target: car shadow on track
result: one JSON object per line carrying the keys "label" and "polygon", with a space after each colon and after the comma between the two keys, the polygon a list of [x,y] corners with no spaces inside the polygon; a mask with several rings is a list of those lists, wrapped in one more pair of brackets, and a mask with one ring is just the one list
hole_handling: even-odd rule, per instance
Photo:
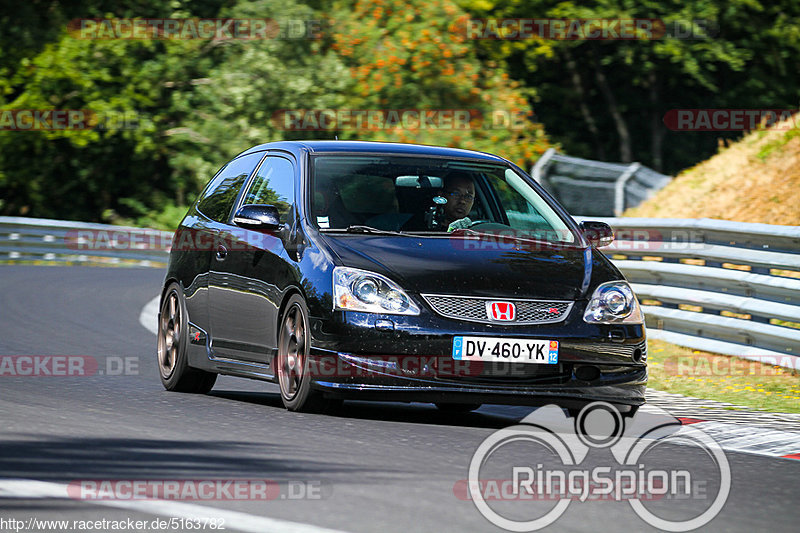
{"label": "car shadow on track", "polygon": [[[374,402],[348,400],[340,407],[327,411],[325,415],[341,418],[371,420],[450,426],[457,426],[496,429],[516,424],[536,408],[530,407],[495,405],[484,405],[477,411],[465,413],[444,413],[431,404],[425,403]],[[213,390],[208,396],[284,409],[279,393],[263,392]]]}
{"label": "car shadow on track", "polygon": [[268,478],[275,481],[338,474],[353,476],[386,472],[386,468],[374,469],[363,465],[324,461],[320,459],[297,457],[289,447],[265,442],[245,442],[233,440],[198,440],[159,438],[91,438],[51,435],[44,439],[39,435],[15,434],[0,440],[0,477],[8,478],[73,481],[99,479],[251,479]]}

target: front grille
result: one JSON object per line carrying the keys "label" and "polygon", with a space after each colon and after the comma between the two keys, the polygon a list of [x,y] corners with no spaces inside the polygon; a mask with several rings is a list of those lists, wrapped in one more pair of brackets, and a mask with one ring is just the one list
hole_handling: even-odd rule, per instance
{"label": "front grille", "polygon": [[[459,296],[422,294],[422,296],[437,314],[449,318],[466,321],[514,325],[522,325],[556,323],[565,319],[571,309],[573,302],[523,299],[510,299],[479,297],[465,297]],[[512,321],[498,321],[492,320],[487,312],[487,303],[495,301],[512,302],[516,307],[516,318]]]}
{"label": "front grille", "polygon": [[499,384],[506,386],[514,385],[521,386],[566,384],[571,378],[573,369],[572,363],[561,363],[552,365],[500,362],[478,362],[477,366],[467,367],[472,371],[456,376],[452,375],[452,371],[436,374],[437,381],[462,384],[466,383]]}
{"label": "front grille", "polygon": [[587,353],[632,358],[637,349],[641,352],[642,356],[641,362],[646,362],[647,354],[647,345],[646,341],[636,344],[616,344],[608,342],[572,342],[567,340],[560,342],[559,350],[563,352],[570,351],[578,354]]}

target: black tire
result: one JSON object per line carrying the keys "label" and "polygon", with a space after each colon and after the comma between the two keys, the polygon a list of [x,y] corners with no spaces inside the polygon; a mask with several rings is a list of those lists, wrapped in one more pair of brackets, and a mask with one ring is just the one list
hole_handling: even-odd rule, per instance
{"label": "black tire", "polygon": [[636,405],[638,406],[629,406],[629,408],[627,411],[623,411],[622,414],[623,418],[633,418],[636,414],[638,411],[640,406]]}
{"label": "black tire", "polygon": [[465,413],[473,411],[481,407],[482,404],[454,403],[450,403],[439,402],[435,403],[435,404],[438,409],[443,412],[448,413]]}
{"label": "black tire", "polygon": [[159,318],[157,354],[159,372],[163,386],[170,391],[204,394],[210,391],[213,387],[217,378],[217,374],[193,368],[188,366],[188,315],[182,290],[178,284],[173,282],[168,286],[161,303]]}
{"label": "black tire", "polygon": [[326,402],[322,394],[317,391],[312,390],[309,366],[310,340],[308,314],[306,303],[300,295],[295,294],[288,301],[280,321],[278,347],[278,353],[276,357],[276,372],[283,404],[289,411],[310,412],[322,412],[326,406]]}
{"label": "black tire", "polygon": [[[633,418],[636,414],[640,406],[634,406],[623,404],[612,404],[619,412],[623,418]],[[583,408],[567,408],[568,415],[572,418],[577,418]]]}

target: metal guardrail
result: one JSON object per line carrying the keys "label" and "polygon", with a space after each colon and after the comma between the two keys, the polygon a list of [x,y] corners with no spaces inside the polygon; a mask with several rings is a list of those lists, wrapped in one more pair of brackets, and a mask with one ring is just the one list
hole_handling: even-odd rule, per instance
{"label": "metal guardrail", "polygon": [[[778,365],[800,368],[800,227],[741,223],[707,219],[591,218],[609,223],[615,229],[616,239],[612,245],[602,249],[629,279],[642,303],[650,336],[697,349],[745,357],[774,356]],[[172,234],[164,231],[97,224],[17,217],[0,217],[0,261],[52,261],[85,264],[164,267],[167,263]]]}
{"label": "metal guardrail", "polygon": [[642,304],[650,336],[698,349],[750,358],[769,356],[778,365],[800,368],[800,226],[782,226],[703,219],[591,218],[609,223],[615,229],[616,241],[602,250],[620,269],[630,281]]}
{"label": "metal guardrail", "polygon": [[635,207],[670,182],[672,178],[636,163],[626,164],[602,162],[563,155],[551,148],[542,155],[531,170],[532,177],[549,191],[571,212],[583,213],[590,216],[604,216],[619,215],[628,207]]}
{"label": "metal guardrail", "polygon": [[89,223],[18,217],[0,217],[0,261],[60,262],[82,264],[96,264],[120,266],[142,266],[163,267],[167,264],[172,233],[157,230]]}

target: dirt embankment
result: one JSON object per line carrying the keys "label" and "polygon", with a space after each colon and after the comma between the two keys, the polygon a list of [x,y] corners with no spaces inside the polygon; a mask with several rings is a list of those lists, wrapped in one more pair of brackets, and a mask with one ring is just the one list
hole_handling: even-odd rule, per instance
{"label": "dirt embankment", "polygon": [[739,141],[721,149],[717,155],[681,173],[670,184],[640,206],[627,210],[623,216],[665,218],[714,218],[745,222],[756,222],[786,225],[800,225],[800,115],[796,115],[793,120],[784,121],[768,129],[751,132]]}

